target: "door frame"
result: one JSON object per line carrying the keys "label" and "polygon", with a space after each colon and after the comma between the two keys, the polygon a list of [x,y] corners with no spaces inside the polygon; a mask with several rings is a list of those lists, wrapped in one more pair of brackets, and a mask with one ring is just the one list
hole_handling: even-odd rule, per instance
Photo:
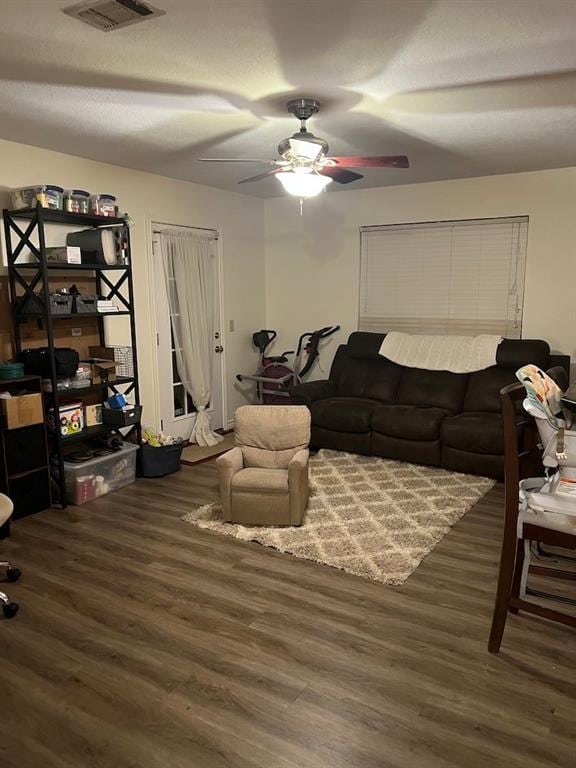
{"label": "door frame", "polygon": [[150,343],[155,352],[153,356],[153,377],[155,424],[160,428],[162,417],[161,386],[161,378],[157,351],[159,338],[158,323],[157,293],[155,285],[155,270],[157,266],[154,244],[154,231],[155,227],[193,229],[216,232],[215,262],[217,271],[216,280],[216,291],[218,299],[218,313],[217,317],[220,328],[220,342],[225,350],[220,354],[221,364],[221,387],[222,429],[226,431],[228,422],[227,385],[227,341],[224,328],[224,289],[222,243],[222,230],[220,226],[208,227],[201,227],[191,224],[184,224],[166,221],[161,217],[148,216],[146,224],[147,239],[146,250],[148,273],[147,285],[149,302],[152,311],[150,327],[151,331]]}

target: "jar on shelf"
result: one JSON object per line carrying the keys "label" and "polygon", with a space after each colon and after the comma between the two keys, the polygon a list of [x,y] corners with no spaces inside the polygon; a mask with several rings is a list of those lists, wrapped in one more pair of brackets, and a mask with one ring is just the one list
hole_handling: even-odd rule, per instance
{"label": "jar on shelf", "polygon": [[118,214],[117,197],[108,194],[90,195],[90,213],[94,215],[112,217],[116,217]]}
{"label": "jar on shelf", "polygon": [[84,190],[76,189],[68,190],[64,193],[64,210],[68,212],[82,214],[88,214],[90,209],[90,193]]}
{"label": "jar on shelf", "polygon": [[15,209],[21,209],[34,208],[38,202],[44,208],[59,210],[63,209],[63,188],[55,185],[37,185],[13,190],[11,194],[12,206]]}

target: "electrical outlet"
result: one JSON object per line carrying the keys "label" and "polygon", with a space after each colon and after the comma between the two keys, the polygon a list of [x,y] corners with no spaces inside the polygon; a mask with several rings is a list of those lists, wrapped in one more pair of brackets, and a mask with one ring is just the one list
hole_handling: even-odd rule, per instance
{"label": "electrical outlet", "polygon": [[72,336],[74,337],[78,337],[82,335],[82,329],[80,328],[72,328],[71,333]]}
{"label": "electrical outlet", "polygon": [[230,332],[234,332],[235,328],[235,324],[233,319],[232,318],[229,322],[229,330]]}

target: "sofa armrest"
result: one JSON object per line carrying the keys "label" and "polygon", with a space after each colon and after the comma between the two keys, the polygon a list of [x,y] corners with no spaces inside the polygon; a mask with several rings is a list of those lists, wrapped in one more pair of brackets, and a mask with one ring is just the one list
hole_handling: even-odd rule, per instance
{"label": "sofa armrest", "polygon": [[336,396],[337,392],[335,384],[330,380],[316,380],[289,387],[289,393],[294,404],[305,405],[309,406],[317,400],[323,399]]}
{"label": "sofa armrest", "polygon": [[288,481],[290,500],[290,523],[293,525],[299,525],[302,521],[303,516],[308,502],[309,494],[309,453],[308,449],[300,449],[290,461],[288,465]]}
{"label": "sofa armrest", "polygon": [[220,494],[224,521],[232,521],[232,516],[231,502],[232,500],[232,481],[235,474],[244,468],[243,454],[239,447],[235,447],[216,459],[216,463],[219,475],[220,487]]}

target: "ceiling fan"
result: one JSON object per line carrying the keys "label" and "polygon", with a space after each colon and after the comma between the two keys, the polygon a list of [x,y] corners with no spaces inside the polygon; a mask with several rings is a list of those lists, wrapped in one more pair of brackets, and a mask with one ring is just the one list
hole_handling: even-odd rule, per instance
{"label": "ceiling fan", "polygon": [[300,130],[291,137],[282,140],[278,146],[279,159],[269,160],[246,158],[198,158],[203,162],[247,162],[264,163],[279,166],[273,169],[242,180],[240,184],[254,182],[272,176],[277,177],[287,192],[301,198],[313,197],[318,194],[333,180],[341,184],[348,184],[364,177],[349,168],[373,167],[408,168],[410,163],[405,155],[364,157],[360,156],[328,156],[329,147],[326,141],[307,130],[306,122],[311,116],[319,111],[320,105],[319,100],[300,98],[287,102],[287,110],[300,121]]}

